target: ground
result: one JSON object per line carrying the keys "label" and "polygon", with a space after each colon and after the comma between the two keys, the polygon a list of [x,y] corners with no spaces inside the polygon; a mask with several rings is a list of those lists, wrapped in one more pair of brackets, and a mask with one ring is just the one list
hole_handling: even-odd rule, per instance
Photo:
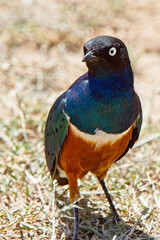
{"label": "ground", "polygon": [[[160,239],[160,116],[159,112],[160,106],[160,33],[159,29],[160,23],[160,0],[143,0],[139,1],[121,0],[103,0],[99,1],[87,0],[53,0],[14,0],[10,1],[0,0],[0,94],[1,98],[0,105],[0,124],[1,128],[0,139],[0,239],[51,239],[52,229],[52,182],[46,166],[44,154],[44,126],[49,109],[57,96],[69,87],[72,82],[86,71],[86,65],[81,62],[83,54],[82,49],[83,43],[93,37],[100,35],[113,35],[123,40],[127,45],[135,76],[135,87],[142,101],[144,116],[142,132],[138,144],[122,160],[112,166],[106,178],[107,184],[123,223],[116,225],[112,224],[111,217],[106,222],[103,217],[108,217],[109,209],[108,202],[104,199],[104,195],[95,177],[89,174],[80,182],[81,203],[80,208],[80,239],[89,239],[93,240],[102,239],[113,240],[148,239]],[[72,207],[69,203],[68,194],[68,186],[62,187],[56,186],[56,207],[55,220],[57,239],[69,239],[73,230],[73,218]]]}

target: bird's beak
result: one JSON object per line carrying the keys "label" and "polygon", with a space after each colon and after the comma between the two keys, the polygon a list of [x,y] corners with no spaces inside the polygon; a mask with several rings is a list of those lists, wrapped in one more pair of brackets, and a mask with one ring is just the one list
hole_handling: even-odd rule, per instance
{"label": "bird's beak", "polygon": [[92,59],[97,57],[95,55],[94,57],[92,50],[90,51],[83,57],[82,62],[87,62],[87,61]]}

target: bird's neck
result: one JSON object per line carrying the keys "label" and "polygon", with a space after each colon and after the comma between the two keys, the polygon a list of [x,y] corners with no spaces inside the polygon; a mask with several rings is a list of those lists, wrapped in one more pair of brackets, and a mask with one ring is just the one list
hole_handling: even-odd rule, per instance
{"label": "bird's neck", "polygon": [[132,92],[133,88],[133,73],[130,64],[128,64],[123,70],[116,72],[109,70],[104,66],[102,65],[98,65],[94,67],[89,67],[89,79],[90,89],[93,95],[94,95],[100,99],[100,98],[105,101],[107,101],[112,98],[119,97],[128,92]]}

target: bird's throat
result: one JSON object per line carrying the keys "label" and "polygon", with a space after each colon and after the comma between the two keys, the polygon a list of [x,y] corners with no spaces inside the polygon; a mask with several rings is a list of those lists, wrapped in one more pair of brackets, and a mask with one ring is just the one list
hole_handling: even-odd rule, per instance
{"label": "bird's throat", "polygon": [[89,83],[92,94],[100,100],[100,99],[105,102],[107,101],[107,102],[111,100],[113,98],[119,97],[129,92],[132,92],[133,88],[133,75],[131,70],[130,72],[128,68],[124,69],[119,72],[115,72],[106,68],[103,66],[95,66],[97,67],[92,68],[94,67],[89,68]]}

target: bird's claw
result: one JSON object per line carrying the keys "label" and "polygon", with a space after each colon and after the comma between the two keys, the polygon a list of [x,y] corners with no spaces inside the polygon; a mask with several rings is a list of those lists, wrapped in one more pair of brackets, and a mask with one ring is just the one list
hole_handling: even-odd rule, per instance
{"label": "bird's claw", "polygon": [[115,223],[118,223],[122,221],[122,220],[117,212],[113,212],[113,219]]}

